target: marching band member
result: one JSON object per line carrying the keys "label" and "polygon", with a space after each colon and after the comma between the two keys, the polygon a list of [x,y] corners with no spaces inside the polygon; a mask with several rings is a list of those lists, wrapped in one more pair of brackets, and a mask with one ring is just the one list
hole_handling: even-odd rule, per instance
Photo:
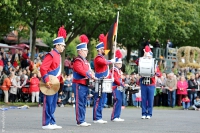
{"label": "marching band member", "polygon": [[[60,53],[62,53],[65,48],[65,42],[63,37],[58,37],[53,40],[54,49],[47,54],[46,55],[43,61],[41,67],[40,65],[40,70],[43,81],[46,84],[47,88],[51,88],[52,84],[50,82],[49,75],[51,75],[55,76],[59,79],[60,83],[62,79],[61,76],[61,57]],[[45,129],[58,129],[62,128],[61,126],[57,126],[56,123],[54,115],[55,109],[56,111],[56,106],[58,95],[58,93],[57,93],[53,95],[46,95],[44,94],[43,102],[43,106],[42,123],[42,128]]]}
{"label": "marching band member", "polygon": [[75,110],[76,116],[77,126],[89,126],[92,124],[85,122],[86,105],[87,97],[89,90],[87,83],[87,79],[90,78],[94,79],[95,78],[94,75],[90,69],[90,67],[88,62],[86,59],[88,53],[87,44],[89,41],[86,35],[81,35],[80,38],[81,43],[77,45],[78,58],[75,58],[73,65],[73,83],[72,87],[75,95]]}
{"label": "marching band member", "polygon": [[[125,120],[120,118],[122,102],[122,98],[123,92],[119,88],[123,87],[123,88],[125,87],[124,83],[123,83],[121,78],[122,72],[120,69],[122,66],[122,55],[119,49],[118,51],[117,49],[116,54],[115,62],[114,73],[114,81],[112,86],[113,92],[112,90],[114,102],[113,105],[113,110],[111,116],[111,120],[114,122],[118,122],[123,121]],[[113,72],[113,68],[110,70],[112,75]]]}
{"label": "marching band member", "polygon": [[[150,84],[149,81],[149,77],[141,77],[140,80],[141,93],[142,101],[142,115],[141,119],[150,119],[152,116],[153,105],[154,99],[155,83],[156,83],[155,80],[155,76],[151,77],[150,78]],[[144,56],[143,57],[151,59],[153,54],[152,54],[151,50],[149,46],[145,46],[144,52]],[[139,65],[141,65],[137,63],[137,62],[135,63]]]}
{"label": "marching band member", "polygon": [[[99,39],[100,43],[96,45],[96,48],[98,52],[98,54],[95,58],[94,60],[95,76],[97,78],[108,78],[109,74],[109,64],[114,63],[115,61],[114,59],[110,60],[106,60],[105,56],[104,58],[105,53],[104,48],[104,42],[103,44],[104,38],[104,34],[100,34]],[[102,118],[102,112],[104,104],[105,99],[107,94],[102,92],[102,94],[100,98],[97,91],[96,93],[95,91],[94,96],[93,113],[93,119],[94,123],[99,123],[103,124],[108,122],[106,120],[105,122]]]}

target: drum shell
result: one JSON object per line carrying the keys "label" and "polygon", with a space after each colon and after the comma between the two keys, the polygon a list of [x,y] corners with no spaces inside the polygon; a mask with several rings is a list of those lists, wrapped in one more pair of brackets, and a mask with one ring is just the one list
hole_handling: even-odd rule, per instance
{"label": "drum shell", "polygon": [[153,77],[155,74],[155,59],[153,58],[145,58],[141,57],[139,60],[138,73],[141,75],[139,76],[146,77]]}
{"label": "drum shell", "polygon": [[[103,79],[103,83],[102,84],[103,88],[102,92],[108,93],[112,93],[112,82],[113,84],[112,79]],[[100,80],[95,80],[95,92],[98,92],[98,84],[102,81]]]}

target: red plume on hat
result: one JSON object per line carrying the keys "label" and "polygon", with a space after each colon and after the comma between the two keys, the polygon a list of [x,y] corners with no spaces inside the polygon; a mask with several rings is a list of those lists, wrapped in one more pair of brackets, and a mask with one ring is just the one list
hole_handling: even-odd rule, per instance
{"label": "red plume on hat", "polygon": [[122,53],[119,51],[121,50],[117,50],[115,54],[115,57],[118,58],[122,58]]}
{"label": "red plume on hat", "polygon": [[88,37],[84,34],[79,37],[81,38],[79,38],[81,43],[88,43],[89,42]]}
{"label": "red plume on hat", "polygon": [[99,36],[99,40],[100,42],[104,42],[104,38],[105,38],[104,34],[100,34]]}
{"label": "red plume on hat", "polygon": [[58,37],[64,37],[62,38],[66,39],[67,35],[65,28],[64,30],[64,25],[60,27],[58,33]]}
{"label": "red plume on hat", "polygon": [[146,51],[144,52],[150,52],[151,51],[150,47],[146,45],[144,50]]}

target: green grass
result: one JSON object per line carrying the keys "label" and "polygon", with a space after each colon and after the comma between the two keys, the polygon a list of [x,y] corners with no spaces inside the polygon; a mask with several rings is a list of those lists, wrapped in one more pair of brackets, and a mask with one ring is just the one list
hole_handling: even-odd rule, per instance
{"label": "green grass", "polygon": [[28,103],[30,102],[27,103],[23,102],[19,102],[6,104],[4,102],[0,102],[0,106],[20,106],[27,105],[31,107],[38,106],[38,103]]}
{"label": "green grass", "polygon": [[[182,110],[182,106],[175,106],[174,108],[163,106],[161,106],[157,107],[159,106],[154,106],[153,109],[162,110]],[[132,106],[128,106],[124,108],[129,108],[127,109],[132,108],[138,108],[133,106]]]}
{"label": "green grass", "polygon": [[[0,102],[0,107],[3,106],[19,106],[28,105],[30,107],[36,107],[39,105],[36,103],[32,103],[28,102],[28,103],[23,102],[19,102],[6,104],[4,102]],[[159,110],[182,110],[182,106],[175,106],[174,108],[163,106],[157,107],[159,106],[155,106],[154,109]],[[128,106],[124,108],[129,109],[135,108],[138,109],[136,107],[132,106]],[[65,107],[68,107],[73,105],[67,105],[69,104],[65,105]],[[112,108],[111,106],[110,108]]]}

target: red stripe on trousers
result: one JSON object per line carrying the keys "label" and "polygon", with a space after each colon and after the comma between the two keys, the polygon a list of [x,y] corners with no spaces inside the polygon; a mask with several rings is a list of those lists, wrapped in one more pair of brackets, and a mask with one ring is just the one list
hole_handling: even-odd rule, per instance
{"label": "red stripe on trousers", "polygon": [[46,124],[46,112],[45,114],[46,110],[46,95],[44,95],[43,100],[43,108],[42,121],[43,126],[47,125]]}
{"label": "red stripe on trousers", "polygon": [[79,109],[78,106],[79,108],[78,104],[79,102],[78,101],[78,96],[79,98],[78,93],[78,87],[79,87],[77,83],[76,85],[76,102],[75,100],[76,106],[76,116],[77,124],[80,124],[79,115]]}
{"label": "red stripe on trousers", "polygon": [[116,97],[116,95],[114,91],[113,92],[113,96],[115,99],[115,103],[113,107],[113,110],[111,118],[113,120],[114,119],[115,107],[117,102]]}
{"label": "red stripe on trousers", "polygon": [[96,115],[97,109],[99,102],[100,98],[97,98],[96,104],[95,107],[94,116],[94,120],[96,120]]}

